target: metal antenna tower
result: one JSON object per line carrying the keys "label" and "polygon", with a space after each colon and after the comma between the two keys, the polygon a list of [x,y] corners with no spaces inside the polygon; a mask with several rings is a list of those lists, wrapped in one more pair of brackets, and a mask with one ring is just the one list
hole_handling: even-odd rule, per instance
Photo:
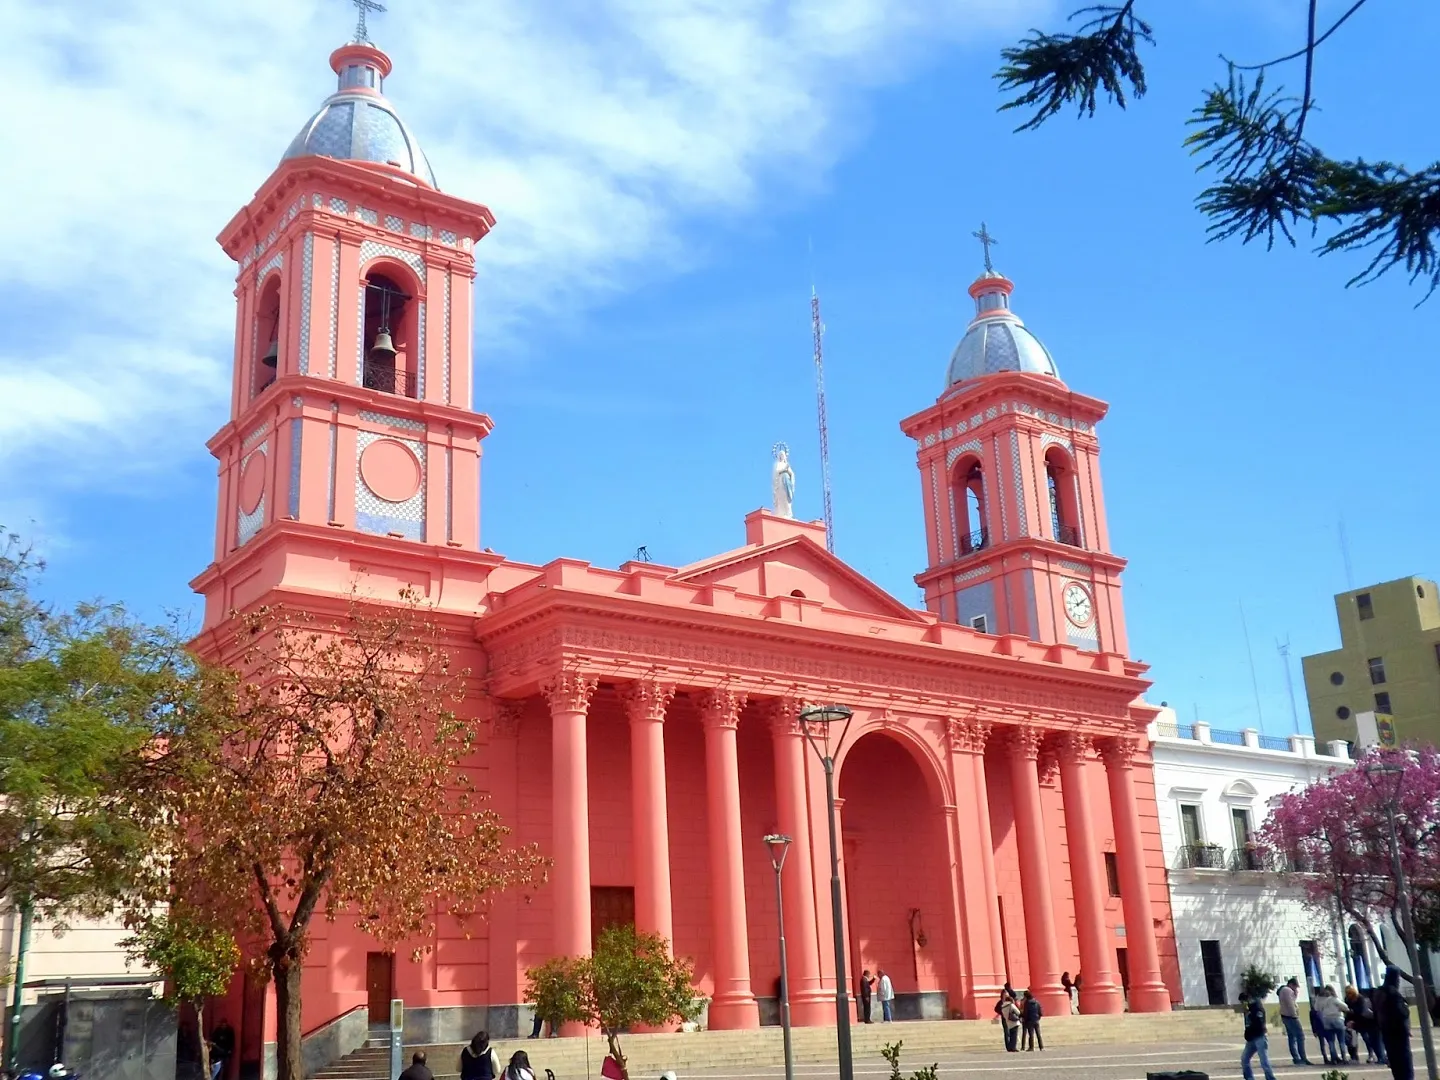
{"label": "metal antenna tower", "polygon": [[816,378],[817,409],[823,501],[823,517],[826,535],[827,550],[833,554],[835,549],[832,505],[831,482],[828,447],[828,427],[825,395],[822,342],[824,327],[821,318],[818,294],[812,284],[811,311],[814,361]]}
{"label": "metal antenna tower", "polygon": [[1289,654],[1290,644],[1288,638],[1282,643],[1277,640],[1277,650],[1281,659],[1285,674],[1285,681],[1292,718],[1293,733],[1297,735],[1301,733],[1300,724],[1289,660]]}

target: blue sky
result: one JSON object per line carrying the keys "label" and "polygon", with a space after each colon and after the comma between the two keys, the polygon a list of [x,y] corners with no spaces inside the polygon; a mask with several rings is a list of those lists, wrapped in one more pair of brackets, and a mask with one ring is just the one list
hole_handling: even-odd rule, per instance
{"label": "blue sky", "polygon": [[[831,4],[618,0],[588,6],[500,1],[461,15],[435,0],[395,0],[371,30],[397,61],[387,91],[424,143],[444,189],[491,205],[501,224],[479,249],[476,405],[495,419],[482,470],[483,544],[529,562],[566,555],[614,566],[645,544],[656,560],[678,565],[741,542],[743,513],[768,502],[771,443],[790,443],[802,517],[821,513],[807,304],[812,274],[824,303],[837,548],[844,559],[909,603],[924,555],[917,472],[897,421],[933,402],[972,307],[964,291],[981,265],[971,233],[983,218],[999,240],[995,263],[1018,283],[1012,305],[1051,350],[1068,385],[1112,403],[1100,433],[1113,547],[1132,561],[1124,579],[1133,654],[1152,664],[1153,698],[1231,729],[1258,719],[1239,611],[1245,606],[1266,730],[1290,729],[1278,641],[1288,637],[1295,657],[1337,644],[1331,594],[1348,586],[1336,529],[1343,517],[1354,585],[1435,571],[1432,457],[1439,305],[1399,277],[1346,291],[1356,259],[1205,242],[1193,197],[1202,184],[1181,145],[1186,114],[1223,70],[1217,52],[1248,62],[1288,52],[1303,40],[1302,0],[1152,2],[1160,46],[1146,53],[1152,92],[1132,108],[1013,135],[991,78],[1001,45],[1068,10],[1039,0],[837,0]],[[92,13],[80,2],[36,8],[0,0],[0,22],[16,28],[18,144],[33,147],[0,230],[0,271],[17,313],[0,346],[0,519],[41,541],[53,596],[121,598],[146,615],[198,607],[185,584],[210,558],[215,472],[202,443],[225,419],[233,270],[212,240],[332,85],[324,57],[349,33],[349,7],[334,0],[205,11],[171,0]],[[1434,156],[1433,89],[1423,65],[1396,65],[1411,41],[1440,39],[1436,6],[1376,0],[1321,52],[1312,134],[1329,152],[1424,165]]]}

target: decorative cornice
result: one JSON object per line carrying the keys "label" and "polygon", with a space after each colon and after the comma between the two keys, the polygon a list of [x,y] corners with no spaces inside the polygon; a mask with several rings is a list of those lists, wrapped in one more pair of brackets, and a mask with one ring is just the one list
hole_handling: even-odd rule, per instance
{"label": "decorative cornice", "polygon": [[666,710],[677,689],[674,684],[653,679],[642,679],[620,685],[619,696],[631,723],[644,722],[663,722],[666,718]]}
{"label": "decorative cornice", "polygon": [[494,738],[517,738],[521,721],[528,704],[528,699],[509,699],[499,698],[494,700],[491,721],[491,733]]}
{"label": "decorative cornice", "polygon": [[713,728],[734,730],[738,725],[738,717],[746,702],[746,695],[731,688],[722,686],[705,692],[698,699],[704,726],[708,729]]}
{"label": "decorative cornice", "polygon": [[541,683],[541,689],[552,712],[585,712],[598,682],[597,676],[574,671],[560,671]]}
{"label": "decorative cornice", "polygon": [[993,726],[986,722],[973,719],[950,719],[945,722],[945,733],[952,752],[975,754],[983,754]]}

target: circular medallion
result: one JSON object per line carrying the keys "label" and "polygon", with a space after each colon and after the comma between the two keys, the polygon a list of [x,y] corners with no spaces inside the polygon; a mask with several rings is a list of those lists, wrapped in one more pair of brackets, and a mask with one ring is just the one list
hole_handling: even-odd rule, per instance
{"label": "circular medallion", "polygon": [[1088,626],[1093,621],[1093,605],[1089,592],[1080,583],[1070,582],[1062,590],[1062,599],[1065,615],[1072,624],[1078,627]]}
{"label": "circular medallion", "polygon": [[379,439],[369,444],[363,451],[360,461],[361,476],[369,489],[379,498],[387,502],[402,503],[413,497],[419,489],[421,481],[421,470],[417,458],[407,446],[392,439]]}
{"label": "circular medallion", "polygon": [[247,515],[252,514],[258,507],[264,494],[267,460],[263,450],[257,450],[248,456],[242,468],[238,494],[241,512]]}

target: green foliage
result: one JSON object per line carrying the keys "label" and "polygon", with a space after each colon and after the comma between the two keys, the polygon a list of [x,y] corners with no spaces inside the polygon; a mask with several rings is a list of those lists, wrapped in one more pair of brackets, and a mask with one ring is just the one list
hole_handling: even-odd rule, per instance
{"label": "green foliage", "polygon": [[1067,104],[1076,103],[1081,115],[1093,115],[1101,93],[1124,109],[1126,82],[1137,99],[1146,93],[1145,72],[1136,47],[1140,42],[1153,43],[1150,26],[1134,15],[1132,0],[1121,7],[1098,5],[1076,10],[1070,18],[1091,15],[1077,33],[1050,34],[1035,30],[1016,47],[1002,49],[1003,66],[997,75],[1003,91],[1022,90],[1016,97],[1002,105],[1000,110],[1035,107],[1033,115],[1015,130],[1035,129]]}
{"label": "green foliage", "polygon": [[1338,1069],[1332,1069],[1324,1072],[1320,1075],[1320,1080],[1349,1080],[1349,1073]]}
{"label": "green foliage", "polygon": [[32,578],[44,567],[13,533],[0,537],[0,899],[17,906],[29,903],[45,917],[62,920],[70,914],[99,914],[146,891],[154,883],[156,806],[131,798],[135,781],[176,705],[190,693],[195,670],[180,640],[168,630],[139,624],[117,605],[83,604],[67,611],[55,611],[34,599]]}
{"label": "green foliage", "polygon": [[[891,1068],[890,1080],[903,1080],[900,1064],[900,1057],[903,1040],[895,1043],[885,1045],[880,1052]],[[910,1080],[937,1080],[938,1062],[922,1068],[911,1074]]]}
{"label": "green foliage", "polygon": [[1242,994],[1258,997],[1262,999],[1270,994],[1279,984],[1279,980],[1274,974],[1264,970],[1252,963],[1245,968],[1241,975],[1240,982]]}
{"label": "green foliage", "polygon": [[139,962],[165,975],[167,1001],[193,1003],[224,995],[241,960],[241,953],[232,933],[227,929],[210,925],[199,914],[177,905],[168,912],[153,914],[139,923],[131,936],[120,942],[133,962]]}
{"label": "green foliage", "polygon": [[[1306,137],[1306,122],[1317,110],[1312,91],[1316,50],[1366,2],[1359,0],[1323,32],[1316,33],[1313,4],[1304,48],[1266,63],[1244,66],[1228,62],[1228,79],[1210,89],[1187,122],[1193,129],[1184,144],[1202,158],[1199,168],[1215,178],[1197,197],[1197,206],[1209,219],[1209,239],[1263,240],[1269,249],[1278,236],[1293,245],[1303,227],[1315,236],[1323,225],[1333,230],[1317,249],[1318,253],[1368,252],[1370,262],[1346,284],[1365,284],[1400,266],[1413,282],[1428,278],[1427,299],[1440,285],[1440,162],[1413,171],[1399,164],[1330,157]],[[1084,116],[1094,115],[1098,97],[1105,96],[1123,108],[1127,82],[1136,98],[1143,96],[1147,84],[1137,45],[1154,42],[1150,25],[1136,14],[1134,0],[1119,6],[1084,7],[1071,17],[1091,16],[1075,34],[1034,31],[1017,46],[1002,50],[1003,65],[997,75],[1004,91],[1020,91],[1000,109],[1035,108],[1018,130],[1034,129],[1070,103]],[[1304,89],[1298,98],[1264,88],[1265,70],[1304,59]],[[1259,72],[1251,82],[1245,71]]]}
{"label": "green foliage", "polygon": [[632,925],[619,925],[601,931],[591,957],[559,957],[526,972],[530,983],[526,998],[548,1019],[597,1025],[607,1037],[609,1051],[628,1078],[628,1070],[618,1037],[624,1032],[639,1025],[658,1027],[696,1018],[700,1005],[693,988],[693,967],[689,960],[671,958],[668,941],[662,936],[637,931]]}

